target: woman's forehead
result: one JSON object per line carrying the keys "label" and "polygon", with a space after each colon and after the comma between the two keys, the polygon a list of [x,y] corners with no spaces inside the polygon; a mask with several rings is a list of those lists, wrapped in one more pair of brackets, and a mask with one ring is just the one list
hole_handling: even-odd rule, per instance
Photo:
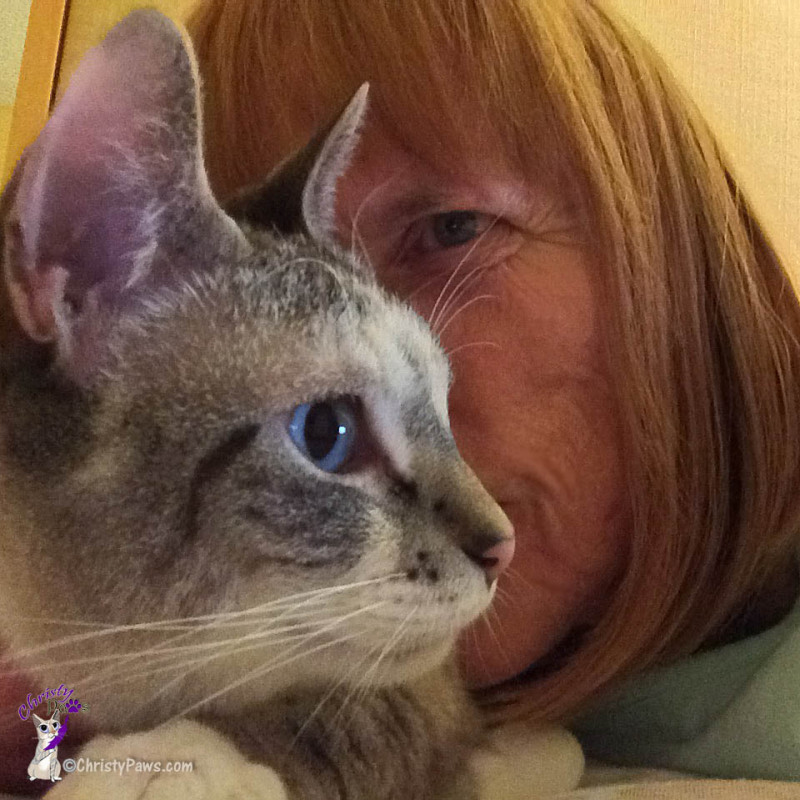
{"label": "woman's forehead", "polygon": [[[394,86],[377,84],[371,87],[371,99],[364,136],[402,147],[410,154],[443,172],[461,173],[466,170],[492,168],[511,172],[554,171],[561,169],[565,160],[564,142],[545,115],[533,113],[523,122],[509,110],[504,113],[477,100],[475,94],[480,92],[481,85],[464,86],[457,103],[446,109],[437,101],[438,93],[411,98]],[[541,102],[541,98],[530,96],[527,104],[532,107]]]}

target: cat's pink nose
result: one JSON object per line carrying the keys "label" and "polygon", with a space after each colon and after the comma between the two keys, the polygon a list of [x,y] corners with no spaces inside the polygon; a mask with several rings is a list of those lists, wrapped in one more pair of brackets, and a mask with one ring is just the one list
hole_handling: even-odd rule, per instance
{"label": "cat's pink nose", "polygon": [[498,539],[494,537],[485,537],[477,540],[462,548],[466,555],[478,566],[483,570],[489,585],[511,564],[515,549],[515,542],[514,537]]}

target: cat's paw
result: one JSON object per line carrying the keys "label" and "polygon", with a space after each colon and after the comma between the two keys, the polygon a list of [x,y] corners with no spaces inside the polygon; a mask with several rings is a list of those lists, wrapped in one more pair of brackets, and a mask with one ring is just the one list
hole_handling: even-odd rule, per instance
{"label": "cat's paw", "polygon": [[65,705],[65,710],[69,713],[76,713],[85,707],[78,701],[73,699],[69,699]]}
{"label": "cat's paw", "polygon": [[[68,767],[76,769],[48,793],[48,800],[106,800],[111,797],[117,800],[209,800],[288,800],[288,794],[278,774],[272,768],[249,761],[225,738],[211,729],[194,721],[180,720],[165,724],[147,732],[118,737],[102,736],[91,741]],[[174,771],[175,762],[183,764],[190,763],[192,767]],[[96,768],[89,772],[90,765]]]}
{"label": "cat's paw", "polygon": [[472,770],[478,782],[480,800],[529,800],[566,793],[576,788],[583,774],[585,765],[584,755],[576,738],[565,729],[547,726],[535,728],[524,724],[510,724],[493,730],[488,743],[473,755]]}

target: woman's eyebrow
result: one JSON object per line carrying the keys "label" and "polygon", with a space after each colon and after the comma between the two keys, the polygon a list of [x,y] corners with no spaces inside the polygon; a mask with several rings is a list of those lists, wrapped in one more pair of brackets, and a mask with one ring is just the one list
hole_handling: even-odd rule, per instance
{"label": "woman's eyebrow", "polygon": [[375,207],[380,209],[381,214],[390,216],[394,218],[412,218],[436,211],[456,202],[463,193],[458,193],[452,190],[447,191],[442,188],[425,186],[416,182],[406,188],[399,187],[393,192],[389,192],[385,200],[381,203],[376,197]]}
{"label": "woman's eyebrow", "polygon": [[501,180],[488,180],[479,178],[458,180],[452,177],[440,176],[431,170],[426,175],[408,176],[395,175],[386,182],[384,191],[376,191],[372,197],[366,201],[365,211],[377,212],[380,216],[395,220],[412,220],[429,214],[453,210],[473,210],[490,214],[518,216],[525,213],[532,204],[529,190],[525,187]]}
{"label": "woman's eyebrow", "polygon": [[432,188],[415,186],[407,191],[398,191],[396,195],[381,204],[376,203],[382,214],[397,218],[411,219],[428,214],[449,210],[468,210],[489,211],[492,204],[491,197],[487,195],[481,196],[480,193],[467,187],[439,188]]}

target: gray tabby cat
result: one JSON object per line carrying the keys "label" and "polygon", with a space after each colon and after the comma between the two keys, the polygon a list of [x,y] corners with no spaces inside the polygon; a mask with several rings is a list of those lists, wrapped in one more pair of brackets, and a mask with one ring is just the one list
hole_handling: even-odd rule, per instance
{"label": "gray tabby cat", "polygon": [[352,155],[367,100],[364,87],[328,134],[319,136],[264,187],[241,195],[224,212],[210,194],[201,155],[196,71],[181,32],[156,12],[135,12],[87,55],[48,125],[24,157],[2,199],[2,285],[0,292],[0,620],[15,663],[44,686],[66,683],[92,703],[91,723],[101,736],[86,747],[88,757],[193,759],[191,792],[178,776],[69,774],[51,797],[195,797],[278,797],[382,800],[471,796],[466,759],[480,728],[447,659],[457,633],[484,611],[513,548],[510,524],[457,454],[447,421],[448,362],[420,318],[380,290],[365,265],[333,244],[335,183]]}

